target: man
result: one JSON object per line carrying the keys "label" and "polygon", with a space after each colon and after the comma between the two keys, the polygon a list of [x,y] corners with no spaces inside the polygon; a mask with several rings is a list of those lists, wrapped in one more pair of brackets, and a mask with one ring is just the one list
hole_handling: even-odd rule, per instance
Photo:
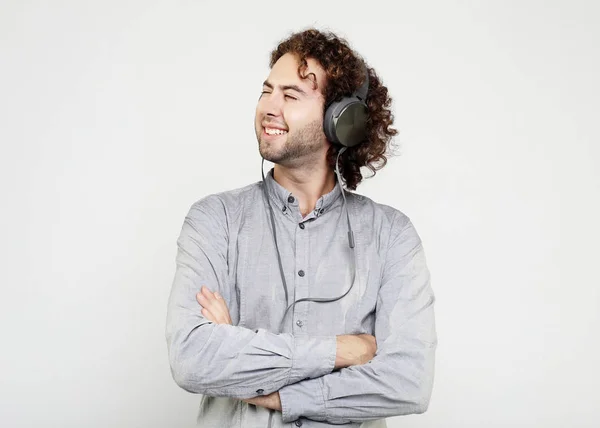
{"label": "man", "polygon": [[[203,394],[198,417],[200,427],[269,427],[290,426],[321,427],[338,425],[386,427],[385,417],[424,412],[428,406],[432,388],[436,342],[433,307],[434,299],[421,241],[409,218],[399,211],[343,189],[355,189],[362,179],[360,168],[381,169],[394,131],[387,89],[342,38],[312,29],[291,35],[271,53],[271,69],[256,108],[255,128],[261,157],[276,164],[264,180],[242,188],[205,197],[192,206],[184,222],[178,242],[177,268],[169,301],[166,333],[172,374],[178,385],[190,392]],[[344,96],[363,104],[366,91],[366,122],[360,123],[360,112],[353,115],[359,141],[343,145],[331,142],[346,131],[327,114]]]}

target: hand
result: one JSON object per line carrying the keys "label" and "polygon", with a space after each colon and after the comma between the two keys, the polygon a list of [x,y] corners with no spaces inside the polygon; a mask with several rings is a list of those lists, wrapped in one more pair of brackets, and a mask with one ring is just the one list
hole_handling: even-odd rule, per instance
{"label": "hand", "polygon": [[278,391],[277,391],[265,396],[258,396],[253,398],[241,400],[251,404],[267,408],[269,409],[281,411],[282,410],[281,405],[280,396]]}
{"label": "hand", "polygon": [[376,338],[374,336],[367,334],[361,334],[359,335],[341,335],[336,337],[336,341],[337,345],[336,354],[335,368],[345,368],[354,365],[362,365],[374,358],[377,350]]}
{"label": "hand", "polygon": [[211,292],[207,287],[203,286],[201,288],[201,292],[197,293],[196,298],[198,302],[202,307],[201,313],[204,317],[217,324],[227,324],[232,325],[232,321],[225,301],[218,292]]}

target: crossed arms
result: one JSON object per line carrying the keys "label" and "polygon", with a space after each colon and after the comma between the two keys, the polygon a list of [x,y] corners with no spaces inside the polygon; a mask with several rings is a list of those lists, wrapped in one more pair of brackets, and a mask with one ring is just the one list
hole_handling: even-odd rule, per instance
{"label": "crossed arms", "polygon": [[[433,309],[434,299],[420,239],[409,220],[399,215],[395,216],[376,308],[375,336],[377,340],[376,355],[370,359],[368,346],[354,337],[345,349],[336,336],[296,337],[287,333],[275,334],[263,329],[253,330],[210,319],[215,316],[195,298],[204,286],[220,294],[223,304],[234,313],[236,299],[228,284],[227,272],[228,232],[224,208],[218,196],[211,196],[194,204],[185,220],[178,242],[177,268],[169,301],[166,333],[172,373],[177,384],[188,391],[214,396],[227,396],[282,411],[283,422],[290,422],[301,417],[337,424],[364,421],[398,415],[423,412],[427,409],[432,388],[436,339]],[[358,353],[364,360],[356,359]]]}
{"label": "crossed arms", "polygon": [[[367,334],[361,334],[359,335],[344,335],[336,336],[336,352],[335,369],[344,368],[354,365],[358,365],[366,363],[374,357],[377,348],[375,337]],[[200,292],[196,294],[196,298],[201,307],[201,314],[209,320],[215,323],[233,325],[233,323],[226,303],[219,292],[212,292],[206,287],[202,286]],[[242,400],[251,404],[275,410],[282,411],[280,395],[278,390],[268,395]]]}

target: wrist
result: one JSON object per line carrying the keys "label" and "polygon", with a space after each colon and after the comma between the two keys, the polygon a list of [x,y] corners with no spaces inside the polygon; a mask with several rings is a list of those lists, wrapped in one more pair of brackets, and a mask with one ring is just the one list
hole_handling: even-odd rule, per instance
{"label": "wrist", "polygon": [[282,408],[280,395],[278,391],[277,390],[274,394],[274,405],[273,409],[278,411],[282,411]]}

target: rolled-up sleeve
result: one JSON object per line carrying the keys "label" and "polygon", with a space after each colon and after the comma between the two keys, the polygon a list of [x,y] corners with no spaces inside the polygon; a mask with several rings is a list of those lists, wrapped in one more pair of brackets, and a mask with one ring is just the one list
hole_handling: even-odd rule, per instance
{"label": "rolled-up sleeve", "polygon": [[421,240],[412,223],[406,216],[397,215],[392,230],[376,307],[375,335],[377,343],[377,353],[369,363],[345,368],[315,379],[306,380],[284,387],[279,391],[284,422],[292,422],[300,417],[337,424],[360,422],[394,416],[426,412],[433,388],[435,351],[437,343],[434,315],[434,296],[430,283],[430,277]]}
{"label": "rolled-up sleeve", "polygon": [[172,376],[178,385],[187,391],[213,396],[226,396],[234,398],[248,398],[260,395],[265,395],[306,378],[316,378],[332,372],[335,363],[336,349],[336,336],[293,337],[290,333],[275,334],[263,329],[252,330],[247,328],[223,324],[216,324],[203,317],[196,296],[203,285],[213,291],[219,291],[230,309],[235,292],[228,279],[227,252],[229,239],[225,209],[218,196],[212,195],[194,204],[186,217],[178,240],[177,267],[167,306],[166,338]]}

